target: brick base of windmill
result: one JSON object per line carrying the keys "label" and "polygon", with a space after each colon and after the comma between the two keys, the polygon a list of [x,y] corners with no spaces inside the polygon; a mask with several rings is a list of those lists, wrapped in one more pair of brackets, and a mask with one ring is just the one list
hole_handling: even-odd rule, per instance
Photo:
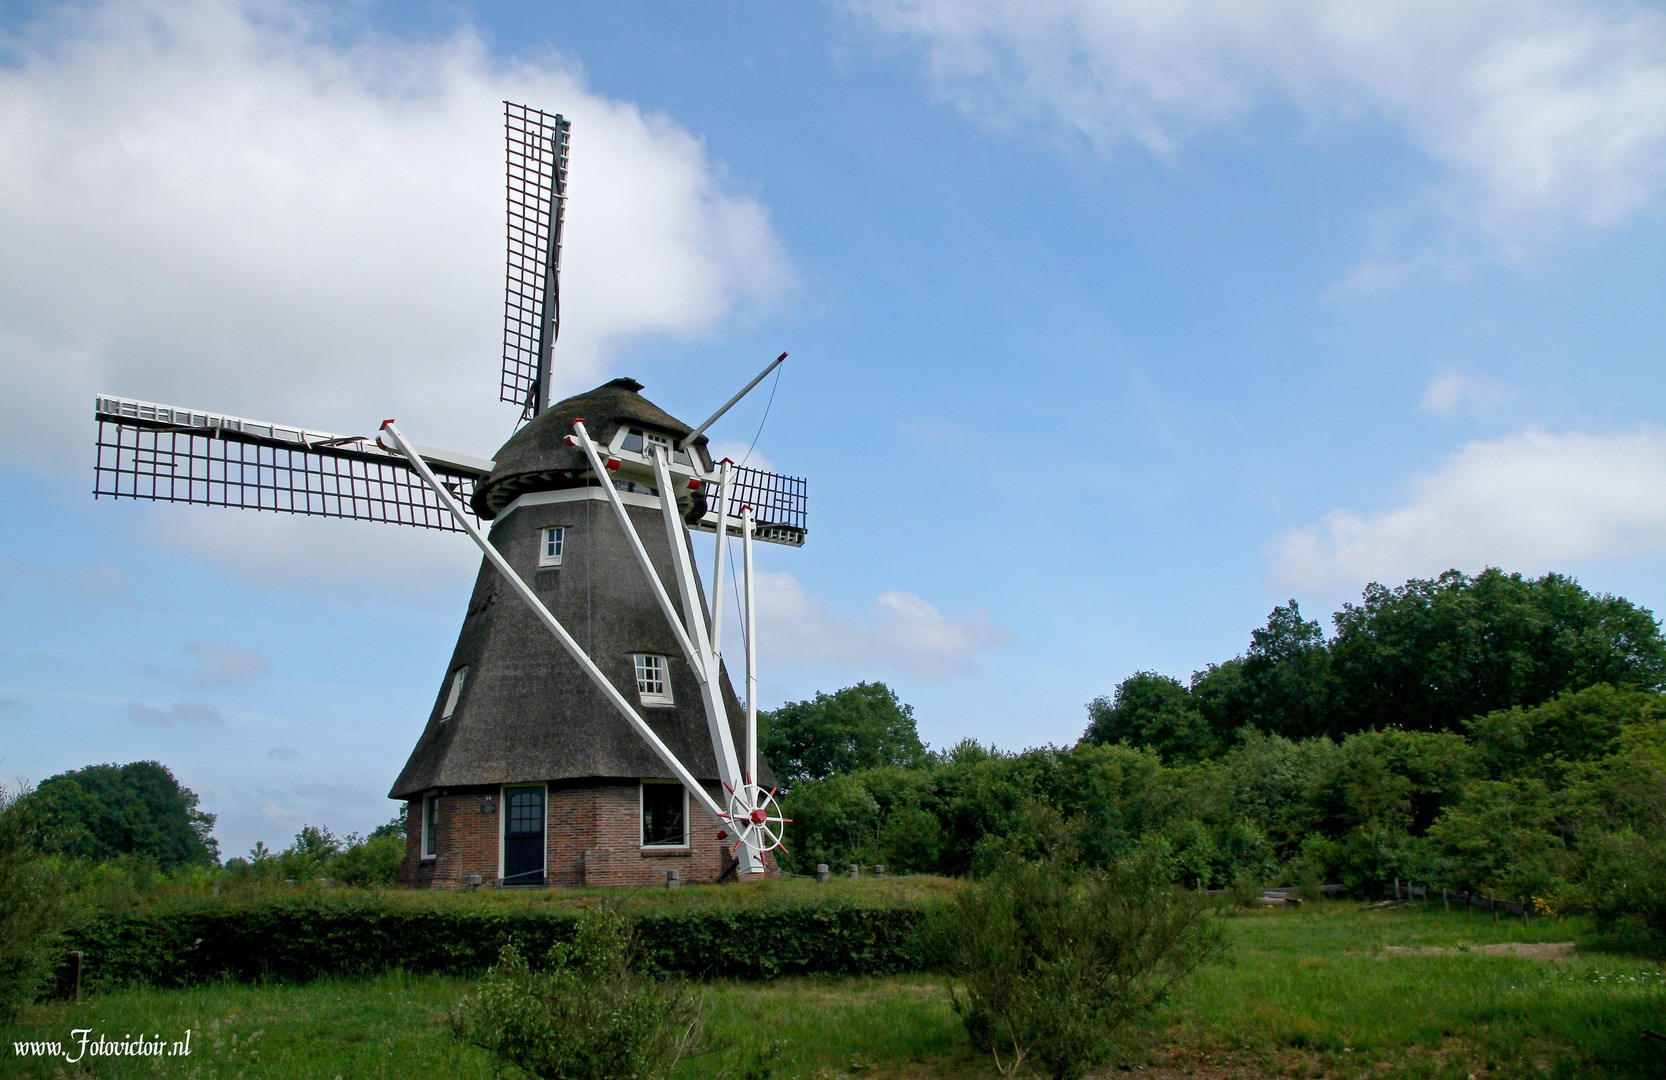
{"label": "brick base of windmill", "polygon": [[[549,826],[545,836],[545,883],[553,887],[614,886],[658,887],[667,884],[669,870],[676,870],[678,883],[716,883],[733,864],[732,837],[717,835],[728,830],[700,820],[691,821],[687,846],[663,848],[644,847],[640,835],[640,795],[637,782],[627,781],[609,784],[549,786]],[[402,885],[435,888],[493,887],[499,884],[502,861],[501,788],[486,787],[451,789],[439,794],[431,857],[423,857],[422,801],[407,803],[407,851],[396,880]],[[773,853],[767,854],[768,877],[780,876]]]}

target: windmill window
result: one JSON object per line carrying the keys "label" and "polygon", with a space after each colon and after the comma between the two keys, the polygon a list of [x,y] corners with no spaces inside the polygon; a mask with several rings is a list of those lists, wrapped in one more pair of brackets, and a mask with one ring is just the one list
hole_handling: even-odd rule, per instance
{"label": "windmill window", "polygon": [[672,706],[674,702],[672,697],[667,658],[663,656],[651,654],[635,654],[635,668],[640,700],[644,706]]}
{"label": "windmill window", "polygon": [[539,567],[561,566],[564,543],[564,527],[547,527],[542,529],[539,553]]}
{"label": "windmill window", "polygon": [[450,718],[457,708],[469,669],[468,665],[457,669],[452,676],[451,683],[440,719],[445,720]]}
{"label": "windmill window", "polygon": [[674,782],[643,780],[641,789],[642,847],[687,847],[688,793],[682,784]]}
{"label": "windmill window", "polygon": [[421,831],[422,859],[427,860],[437,858],[437,825],[438,795],[429,795],[424,798],[422,806]]}
{"label": "windmill window", "polygon": [[672,443],[669,437],[652,432],[644,432],[644,438],[645,444],[643,449],[645,454],[651,454],[654,446],[662,447],[668,460],[672,452]]}

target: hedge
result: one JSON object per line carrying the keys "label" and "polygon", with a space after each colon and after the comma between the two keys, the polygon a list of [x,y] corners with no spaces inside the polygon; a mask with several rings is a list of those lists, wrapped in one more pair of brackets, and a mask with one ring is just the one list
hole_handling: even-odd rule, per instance
{"label": "hedge", "polygon": [[[568,908],[424,907],[380,901],[372,895],[363,899],[303,896],[234,902],[208,900],[94,917],[71,932],[64,943],[66,973],[71,949],[83,952],[83,986],[95,988],[131,984],[178,986],[220,979],[297,982],[332,976],[363,976],[396,969],[416,973],[477,974],[494,962],[502,945],[512,941],[535,958],[572,934],[578,913]],[[800,902],[762,905],[690,907],[631,915],[642,956],[651,968],[690,975],[762,978],[799,973],[874,974],[916,970],[926,965],[918,931],[927,913],[927,906]]]}

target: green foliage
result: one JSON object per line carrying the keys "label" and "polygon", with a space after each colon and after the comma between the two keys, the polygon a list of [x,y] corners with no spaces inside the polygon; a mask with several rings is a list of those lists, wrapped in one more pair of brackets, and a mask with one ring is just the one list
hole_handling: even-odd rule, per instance
{"label": "green foliage", "polygon": [[123,765],[93,765],[57,775],[41,783],[32,798],[43,844],[68,856],[100,860],[128,854],[152,859],[163,869],[185,865],[219,863],[218,845],[211,834],[216,816],[198,810],[198,795],[178,783],[168,768],[152,760]]}
{"label": "green foliage", "polygon": [[1217,748],[1217,740],[1201,711],[1192,701],[1188,689],[1174,679],[1148,671],[1135,673],[1118,685],[1112,698],[1099,697],[1087,704],[1090,722],[1083,739],[1098,745],[1121,744],[1154,749],[1167,761],[1189,761],[1211,756]]}
{"label": "green foliage", "polygon": [[1603,683],[1628,689],[1659,690],[1666,675],[1666,644],[1651,613],[1620,598],[1588,593],[1572,579],[1553,573],[1534,580],[1490,568],[1473,578],[1452,570],[1433,580],[1412,580],[1393,590],[1373,583],[1358,605],[1348,604],[1338,613],[1330,663],[1338,684],[1334,712],[1348,715],[1355,729],[1392,726],[1421,730],[1457,730],[1473,716],[1507,708],[1540,704],[1561,691],[1575,691]]}
{"label": "green foliage", "polygon": [[[1412,579],[1396,589],[1370,584],[1358,604],[1347,604],[1334,615],[1335,635],[1328,643],[1318,621],[1304,620],[1295,601],[1272,610],[1265,627],[1254,630],[1244,656],[1195,673],[1189,686],[1153,672],[1138,672],[1119,685],[1113,698],[1090,701],[1085,741],[1155,748],[1170,764],[1219,756],[1240,740],[1245,727],[1298,740],[1324,734],[1336,739],[1375,729],[1458,732],[1476,716],[1516,708],[1527,710],[1593,687],[1608,685],[1610,694],[1659,691],[1666,683],[1666,642],[1652,613],[1621,598],[1587,592],[1572,579],[1552,573],[1536,580],[1490,568],[1473,577],[1452,570],[1435,579]],[[1564,746],[1562,752],[1589,752],[1591,747]],[[1600,702],[1576,704],[1588,712]]]}
{"label": "green foliage", "polygon": [[31,800],[0,788],[0,1020],[10,1020],[21,1006],[32,1001],[50,967],[53,949],[66,921],[65,898],[48,859],[39,854],[34,841],[38,826]]}
{"label": "green foliage", "polygon": [[[295,888],[186,895],[92,915],[70,931],[62,947],[85,952],[89,985],[187,985],[219,979],[304,981],[331,976],[362,976],[390,970],[453,974],[483,972],[511,942],[526,956],[540,957],[574,934],[574,911],[556,904],[532,905],[511,897],[455,897],[340,889]],[[861,974],[913,970],[923,962],[917,933],[929,905],[918,900],[864,900],[825,885],[826,894],[759,898],[749,903],[688,903],[631,915],[635,946],[644,965],[655,972],[765,979],[795,973]]]}
{"label": "green foliage", "polygon": [[447,1018],[451,1032],[459,1041],[482,1048],[499,1061],[544,1080],[626,1080],[667,1074],[698,1040],[704,1020],[700,1004],[681,983],[653,980],[632,969],[630,927],[622,916],[602,905],[588,909],[579,919],[573,941],[553,944],[546,955],[548,970],[534,970],[513,945],[506,946],[476,992],[464,998]]}
{"label": "green foliage", "polygon": [[891,766],[906,768],[920,764],[928,757],[912,715],[912,707],[901,702],[885,683],[862,683],[831,693],[819,693],[811,700],[788,703],[775,710],[758,713],[761,755],[769,762],[782,788],[788,790],[802,780],[823,778],[864,768]]}
{"label": "green foliage", "polygon": [[239,883],[274,883],[285,880],[301,883],[327,878],[348,886],[392,885],[406,854],[403,815],[398,815],[390,822],[377,828],[366,838],[353,833],[339,840],[328,827],[304,825],[287,848],[275,853],[259,841],[248,857],[229,859],[226,865],[232,880]]}
{"label": "green foliage", "polygon": [[1001,857],[992,873],[958,895],[937,928],[953,979],[952,1002],[976,1048],[991,1054],[999,1072],[1014,1073],[1032,1059],[1057,1079],[1076,1077],[1112,1056],[1122,1029],[1155,1006],[1198,965],[1223,954],[1223,936],[1208,918],[1206,901],[1199,894],[1174,887],[1157,851],[1149,850],[1100,872],[1078,872],[1065,852],[1029,862],[1012,852]]}

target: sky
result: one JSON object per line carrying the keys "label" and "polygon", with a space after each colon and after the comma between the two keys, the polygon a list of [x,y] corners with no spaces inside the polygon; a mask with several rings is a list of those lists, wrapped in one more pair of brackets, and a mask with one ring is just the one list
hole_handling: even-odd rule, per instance
{"label": "sky", "polygon": [[414,441],[489,457],[513,430],[518,410],[496,401],[502,337],[504,99],[563,113],[574,125],[556,389],[565,395],[626,375],[675,416],[702,419],[783,349],[791,359],[710,433],[723,451],[810,480],[810,542],[758,552],[761,707],[873,679],[894,686],[936,748],[971,738],[1009,750],[1076,740],[1089,702],[1140,669],[1179,677],[1240,653],[1273,606],[1293,599],[1321,622],[1368,584],[1485,568],[1573,574],[1588,588],[1666,611],[1666,364],[1666,12],[1654,4],[1533,0],[841,0],[710,5],[139,0],[0,2],[0,401],[0,780],[10,788],[99,761],[160,760],[201,797],[226,856],[286,843],[304,822],[366,832],[395,811],[385,795],[433,707],[480,559],[466,537],[390,526],[92,498],[92,395],[108,393],[357,435],[393,415]]}

